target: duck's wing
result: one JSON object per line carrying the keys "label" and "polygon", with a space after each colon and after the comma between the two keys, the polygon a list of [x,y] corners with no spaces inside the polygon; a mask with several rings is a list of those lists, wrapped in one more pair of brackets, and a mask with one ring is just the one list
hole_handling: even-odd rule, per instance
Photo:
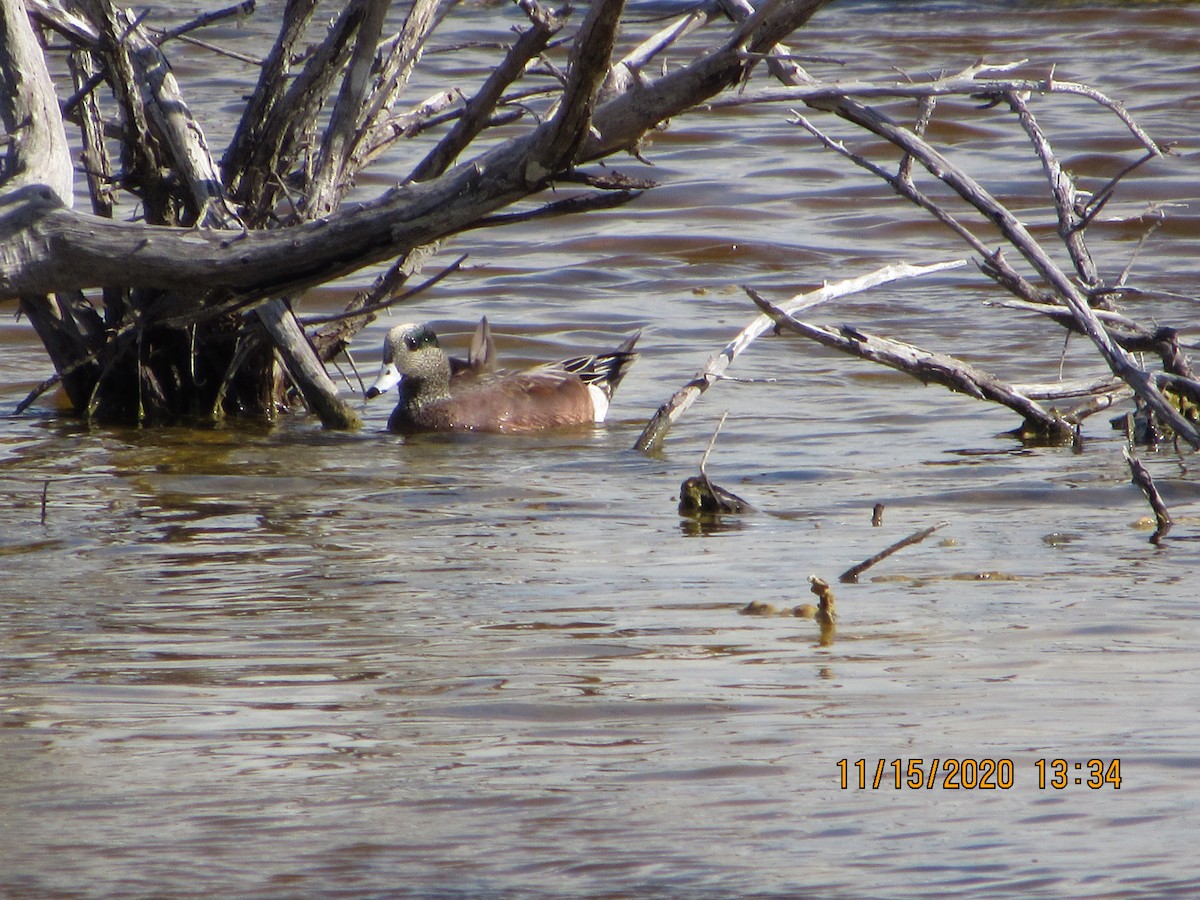
{"label": "duck's wing", "polygon": [[587,356],[574,357],[551,364],[544,368],[561,370],[574,375],[586,384],[593,386],[602,391],[609,400],[622,379],[636,360],[638,354],[634,348],[641,334],[640,330],[632,335],[615,350],[611,352]]}
{"label": "duck's wing", "polygon": [[452,384],[451,397],[440,404],[451,418],[455,429],[509,432],[528,432],[549,428],[588,424],[595,420],[595,409],[589,388],[575,374],[559,369],[542,367],[534,370]]}

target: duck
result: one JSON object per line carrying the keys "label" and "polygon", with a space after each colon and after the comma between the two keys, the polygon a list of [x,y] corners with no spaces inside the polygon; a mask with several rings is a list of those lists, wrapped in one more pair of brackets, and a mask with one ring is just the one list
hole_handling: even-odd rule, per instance
{"label": "duck", "polygon": [[477,330],[471,357],[453,363],[441,347],[435,332],[428,324],[405,323],[393,327],[385,337],[380,374],[365,394],[368,400],[398,386],[399,400],[388,421],[388,431],[400,433],[450,431],[518,433],[602,423],[607,415],[614,392],[638,355],[634,348],[641,332],[636,332],[613,351],[551,362],[516,372],[494,371],[494,349],[485,319]]}

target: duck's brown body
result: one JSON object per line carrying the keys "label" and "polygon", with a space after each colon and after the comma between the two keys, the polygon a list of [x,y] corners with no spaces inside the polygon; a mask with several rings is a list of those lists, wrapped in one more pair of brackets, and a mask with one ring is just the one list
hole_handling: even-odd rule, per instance
{"label": "duck's brown body", "polygon": [[520,433],[597,423],[604,419],[613,392],[637,355],[633,350],[637,334],[612,353],[563,360],[517,373],[493,374],[478,372],[451,374],[451,364],[427,326],[402,325],[392,329],[385,342],[383,369],[368,395],[373,396],[398,383],[399,401],[389,420],[388,429],[397,432],[442,431],[472,431]]}

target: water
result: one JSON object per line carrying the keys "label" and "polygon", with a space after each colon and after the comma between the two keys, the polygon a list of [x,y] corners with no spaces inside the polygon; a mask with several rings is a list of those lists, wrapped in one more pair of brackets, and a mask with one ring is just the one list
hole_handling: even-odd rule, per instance
{"label": "water", "polygon": [[[1200,659],[1194,459],[1164,449],[1146,460],[1181,522],[1158,547],[1138,520],[1149,514],[1102,415],[1087,423],[1085,451],[1021,447],[1005,436],[1013,415],[784,337],[760,340],[732,369],[682,420],[655,458],[629,450],[648,416],[756,313],[738,286],[749,283],[775,299],[897,260],[932,263],[964,252],[886,191],[788,126],[783,107],[755,107],[681,119],[646,149],[657,189],[621,211],[468,234],[446,246],[444,260],[469,251],[468,268],[360,337],[358,366],[373,371],[384,330],[400,319],[429,319],[461,350],[479,314],[490,316],[510,364],[605,348],[642,326],[644,356],[620,390],[607,427],[528,438],[400,438],[386,434],[387,402],[365,404],[362,432],[330,435],[305,416],[209,431],[86,429],[60,415],[52,398],[0,424],[0,890],[10,897],[387,896],[535,897],[1192,896],[1200,889],[1200,757],[1195,706]],[[1196,10],[1188,6],[834,5],[794,42],[798,52],[838,56],[855,78],[1021,59],[1104,89],[1179,153],[1131,178],[1110,211],[1133,215],[1153,201],[1180,202],[1137,257],[1138,285],[1191,297],[1197,244]],[[1031,317],[981,306],[996,293],[967,269],[849,299],[813,313],[959,354],[1016,381],[1054,378],[1064,351],[1060,332]],[[1021,134],[995,113],[974,112],[949,138],[972,150],[973,172],[1000,174],[1032,223],[1046,221]],[[1062,155],[1099,184],[1128,145],[1109,118],[1066,99],[1036,103]],[[675,497],[725,409],[731,414],[709,463],[709,473],[760,511],[699,535],[675,514]],[[176,70],[218,148],[248,73],[237,64],[184,55]],[[1011,788],[894,788],[892,760],[1012,760]],[[0,323],[0,404],[10,410],[49,369],[26,322]],[[825,645],[810,620],[737,615],[750,599],[787,607],[810,600],[810,572],[833,583],[841,621]],[[1127,262],[1145,228],[1113,224],[1091,236],[1109,278]],[[1128,304],[1139,319],[1195,328],[1194,300],[1148,297]],[[836,575],[909,533],[945,519],[949,525],[845,585]],[[506,8],[465,10],[461,33],[495,35],[514,20]],[[1121,787],[1075,785],[1091,759],[1120,760]],[[264,4],[255,20],[220,39],[259,47],[278,5]],[[1065,788],[1039,787],[1037,760],[1075,762]],[[1100,371],[1082,340],[1065,349],[1071,375]],[[354,284],[314,297],[305,309],[335,308]],[[881,787],[857,789],[857,760],[870,782],[883,759]],[[874,503],[885,503],[883,527],[869,525]]]}

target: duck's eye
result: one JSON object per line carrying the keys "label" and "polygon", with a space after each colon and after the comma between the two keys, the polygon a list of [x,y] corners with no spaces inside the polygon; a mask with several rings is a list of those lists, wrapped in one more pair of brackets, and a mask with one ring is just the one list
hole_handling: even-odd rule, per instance
{"label": "duck's eye", "polygon": [[431,346],[436,346],[437,342],[435,334],[431,330],[425,329],[421,329],[404,335],[404,341],[406,348],[410,351],[415,351],[422,347]]}

